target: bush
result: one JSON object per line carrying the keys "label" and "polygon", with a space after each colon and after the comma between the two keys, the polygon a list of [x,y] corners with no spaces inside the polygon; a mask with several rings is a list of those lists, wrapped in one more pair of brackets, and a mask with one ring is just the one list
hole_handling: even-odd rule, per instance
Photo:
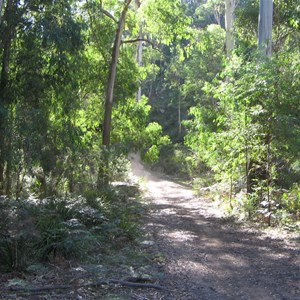
{"label": "bush", "polygon": [[300,219],[300,186],[297,184],[295,184],[290,190],[284,193],[283,192],[282,200],[282,204],[283,206],[287,211]]}
{"label": "bush", "polygon": [[39,199],[32,197],[18,201],[9,200],[1,196],[0,201],[0,271],[8,272],[14,270],[23,271],[29,266],[40,262],[73,259],[88,260],[95,251],[105,241],[114,240],[119,237],[124,237],[128,240],[133,240],[138,236],[137,223],[137,212],[135,203],[129,203],[124,191],[109,190],[88,199],[82,196],[72,197]]}
{"label": "bush", "polygon": [[187,148],[179,144],[168,144],[170,145],[165,145],[161,147],[158,161],[155,166],[160,168],[164,173],[172,175],[179,176],[187,178],[191,178],[197,175],[201,171],[201,167],[199,162]]}

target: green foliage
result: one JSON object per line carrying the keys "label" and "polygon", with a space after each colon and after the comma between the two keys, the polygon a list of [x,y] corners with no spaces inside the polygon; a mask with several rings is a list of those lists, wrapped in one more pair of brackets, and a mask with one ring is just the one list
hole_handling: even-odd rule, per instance
{"label": "green foliage", "polygon": [[112,138],[112,142],[115,143],[122,140],[125,145],[133,144],[134,145],[138,145],[141,138],[141,135],[147,125],[147,119],[150,109],[146,98],[143,98],[138,104],[134,98],[130,98],[124,103],[118,103],[115,108],[113,115],[114,122],[113,127]]}
{"label": "green foliage", "polygon": [[[56,259],[62,257],[65,259],[71,259],[75,257],[80,257],[92,250],[95,245],[97,237],[92,235],[89,230],[92,226],[96,226],[103,223],[104,217],[87,205],[84,198],[72,199],[49,199],[39,200],[35,198],[29,198],[29,199],[14,203],[14,215],[10,214],[6,215],[10,222],[7,228],[6,237],[1,239],[1,257],[3,258],[2,265],[5,270],[18,269],[23,269],[30,264],[41,261]],[[7,210],[13,207],[11,202],[7,202]],[[3,234],[3,228],[0,233]]]}
{"label": "green foliage", "polygon": [[[21,16],[16,19],[18,33],[12,42],[9,69],[10,95],[11,99],[10,106],[5,108],[6,124],[0,127],[0,136],[5,133],[7,149],[1,149],[1,160],[6,167],[5,181],[7,193],[26,197],[32,192],[43,197],[77,192],[95,187],[101,172],[99,167],[106,158],[101,148],[101,134],[104,109],[104,97],[111,53],[111,47],[114,37],[116,23],[99,10],[99,6],[114,12],[117,19],[122,4],[114,1],[91,1],[81,4],[76,1],[55,1],[55,3],[37,1],[20,5],[17,12]],[[111,180],[124,176],[127,169],[124,155],[132,146],[139,147],[139,138],[147,124],[147,117],[150,109],[145,100],[138,104],[134,100],[139,75],[135,61],[135,45],[125,44],[121,49],[115,93],[116,103],[114,114],[112,138],[115,150],[110,155],[110,163],[105,171]],[[132,14],[128,21],[133,32],[137,21]]]}
{"label": "green foliage", "polygon": [[154,0],[148,0],[144,2],[142,6],[143,15],[148,17],[146,22],[147,28],[151,35],[155,36],[161,42],[169,46],[173,41],[183,39],[187,37],[187,28],[191,21],[189,17],[184,14],[185,6],[182,1],[176,0],[166,0],[158,2]]}
{"label": "green foliage", "polygon": [[[61,255],[66,257],[79,255],[85,244],[92,249],[101,234],[109,228],[107,236],[114,240],[125,234],[132,238],[136,235],[132,207],[124,207],[120,204],[125,197],[121,193],[99,188],[100,177],[106,177],[110,181],[125,180],[129,166],[126,156],[130,150],[141,150],[144,160],[157,165],[167,173],[193,177],[201,171],[213,172],[216,179],[225,181],[238,190],[246,186],[253,194],[243,199],[247,211],[252,212],[264,201],[280,203],[277,191],[289,190],[281,196],[287,213],[298,215],[298,187],[300,178],[299,155],[300,151],[299,96],[300,75],[299,46],[299,1],[275,1],[273,42],[274,58],[258,63],[256,59],[257,32],[259,0],[239,0],[235,13],[235,53],[229,61],[225,59],[224,1],[216,0],[204,1],[142,0],[140,8],[130,5],[122,40],[137,39],[142,28],[144,38],[152,43],[143,42],[143,68],[138,67],[136,60],[136,43],[122,43],[118,62],[113,111],[111,149],[103,149],[101,139],[105,97],[109,67],[117,24],[113,19],[119,19],[124,2],[112,0],[69,1],[17,1],[10,12],[5,4],[0,27],[1,57],[0,100],[0,180],[1,192],[19,201],[6,203],[3,199],[3,220],[0,224],[1,263],[8,269],[21,269],[28,264],[35,244],[39,259]],[[135,97],[139,84],[145,94],[138,104]],[[14,229],[8,224],[16,224]]]}
{"label": "green foliage", "polygon": [[[235,77],[226,82],[220,82],[216,90],[212,85],[206,90],[218,100],[214,122],[216,126],[210,128],[206,126],[207,119],[203,118],[203,112],[195,109],[191,111],[194,115],[193,128],[193,133],[187,136],[186,142],[198,152],[213,170],[223,178],[232,178],[236,180],[242,176],[247,162],[253,161],[257,162],[257,169],[260,163],[262,168],[266,168],[266,164],[269,164],[269,172],[271,172],[271,164],[274,168],[271,176],[274,181],[278,175],[279,165],[289,158],[290,162],[294,154],[298,153],[298,139],[299,125],[295,117],[299,112],[297,105],[297,91],[291,90],[295,83],[298,66],[298,62],[294,58],[292,66],[285,57],[277,57],[277,59],[260,65],[250,63],[241,65],[237,68],[234,64]],[[292,111],[286,107],[294,107]],[[198,131],[198,138],[194,137]],[[299,158],[295,157],[295,161]]]}
{"label": "green foliage", "polygon": [[[74,126],[74,113],[79,104],[79,96],[78,92],[79,87],[80,73],[83,69],[83,23],[76,18],[70,1],[56,1],[55,4],[45,3],[38,5],[30,3],[24,9],[22,17],[23,21],[18,24],[18,36],[12,45],[10,61],[10,89],[13,99],[9,108],[9,118],[5,124],[8,130],[6,134],[10,145],[9,154],[6,158],[8,169],[6,175],[8,193],[14,193],[18,196],[22,190],[28,192],[25,180],[29,180],[29,175],[37,178],[34,184],[35,188],[43,195],[52,194],[55,187],[61,183],[68,158],[67,153],[73,152],[80,147],[79,129]],[[15,186],[8,182],[16,182]]]}
{"label": "green foliage", "polygon": [[158,160],[155,166],[165,173],[174,176],[182,178],[189,179],[193,177],[198,175],[202,170],[200,163],[190,150],[189,152],[187,148],[180,144],[168,144],[163,146],[162,145],[159,155]]}
{"label": "green foliage", "polygon": [[160,71],[157,75],[154,82],[156,89],[150,89],[149,102],[152,107],[150,116],[150,120],[163,125],[164,133],[169,135],[171,139],[174,143],[182,143],[185,132],[184,121],[189,119],[188,110],[197,104],[204,109],[208,106],[213,105],[212,99],[206,96],[202,90],[206,81],[210,81],[215,77],[217,73],[221,72],[224,61],[224,30],[219,26],[215,25],[211,25],[202,30],[190,28],[190,35],[188,40],[164,49],[164,53],[165,59],[155,56],[155,64],[160,67]]}
{"label": "green foliage", "polygon": [[206,24],[207,26],[207,23],[216,23],[220,25],[224,23],[224,19],[225,1],[221,0],[208,0],[206,1],[202,1],[205,2],[201,4],[196,8],[197,22],[198,26],[205,27]]}
{"label": "green foliage", "polygon": [[282,204],[285,209],[291,214],[295,216],[298,220],[300,217],[300,188],[298,184],[295,184],[290,190],[290,191],[283,193],[282,198]]}
{"label": "green foliage", "polygon": [[152,122],[154,123],[149,123],[142,133],[141,139],[143,152],[142,153],[142,158],[147,162],[151,164],[152,164],[158,161],[160,150],[163,147],[170,144],[170,140],[168,136],[163,136],[162,131],[162,127],[158,123]]}
{"label": "green foliage", "polygon": [[42,200],[32,197],[18,201],[9,200],[2,197],[0,202],[1,208],[0,235],[0,253],[1,271],[24,270],[29,266],[40,262],[78,259],[82,261],[88,261],[90,256],[101,246],[108,242],[114,242],[118,237],[133,241],[139,234],[137,224],[140,212],[138,204],[134,202],[132,197],[138,197],[138,188],[128,186],[128,190],[116,188],[97,195],[57,198],[46,198]]}
{"label": "green foliage", "polygon": [[242,54],[244,53],[249,55],[251,51],[253,51],[257,43],[258,22],[259,8],[259,1],[255,0],[244,0],[240,1],[237,7],[235,11],[236,16],[235,25],[235,29],[237,37],[237,51]]}
{"label": "green foliage", "polygon": [[[299,37],[299,29],[297,24],[299,23],[299,5],[298,1],[292,0],[287,1],[275,0],[274,3],[273,30],[273,38],[274,42],[272,51],[276,53],[285,50],[287,45],[292,48],[299,47],[298,39]],[[258,24],[259,4],[259,0],[239,0],[235,12],[236,17],[235,22],[236,51],[240,56],[244,56],[247,60],[251,58],[255,52],[257,43]]]}
{"label": "green foliage", "polygon": [[156,145],[152,145],[147,151],[144,156],[144,160],[149,163],[152,163],[157,162],[157,161],[159,157],[159,151],[157,146]]}

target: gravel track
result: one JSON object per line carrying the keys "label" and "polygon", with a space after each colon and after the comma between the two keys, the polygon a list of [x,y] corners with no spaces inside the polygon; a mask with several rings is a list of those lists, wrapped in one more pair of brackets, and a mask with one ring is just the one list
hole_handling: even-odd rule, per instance
{"label": "gravel track", "polygon": [[236,223],[232,219],[224,218],[218,208],[208,199],[195,197],[190,188],[167,179],[161,175],[150,172],[144,169],[136,155],[132,161],[133,175],[144,177],[144,185],[147,197],[151,203],[152,211],[145,219],[145,229],[150,232],[154,243],[153,247],[160,257],[157,263],[158,271],[165,275],[160,279],[160,284],[165,287],[165,291],[145,294],[144,299],[163,299],[167,300],[184,299],[218,299],[222,300],[237,299],[255,299],[259,300],[278,299],[300,299],[300,254],[299,239],[291,239],[286,235],[272,234]]}

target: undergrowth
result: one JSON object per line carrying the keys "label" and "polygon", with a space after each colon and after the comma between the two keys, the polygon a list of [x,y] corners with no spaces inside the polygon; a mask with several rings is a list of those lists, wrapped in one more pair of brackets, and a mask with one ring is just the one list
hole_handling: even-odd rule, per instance
{"label": "undergrowth", "polygon": [[290,231],[294,231],[300,233],[300,185],[295,185],[288,190],[278,187],[265,188],[259,187],[250,194],[247,194],[245,188],[233,183],[230,184],[221,182],[212,184],[213,175],[207,173],[203,176],[194,180],[194,190],[200,195],[210,198],[218,204],[223,211],[225,215],[234,217],[242,222],[247,220],[258,224],[277,227],[282,227]]}
{"label": "undergrowth", "polygon": [[150,164],[153,168],[158,170],[168,175],[186,180],[189,180],[196,176],[200,175],[206,170],[205,166],[201,163],[194,153],[184,146],[180,144],[168,144],[160,147],[159,155],[157,161]]}
{"label": "undergrowth", "polygon": [[75,259],[82,262],[91,259],[94,253],[98,253],[113,245],[117,245],[119,241],[125,241],[129,243],[135,240],[139,235],[138,222],[140,212],[140,207],[137,202],[138,196],[138,189],[127,185],[127,189],[115,187],[96,194],[90,193],[85,196],[50,197],[42,199],[32,196],[25,199],[15,200],[0,196],[0,272],[24,271],[39,263],[55,262],[59,260],[69,261]]}

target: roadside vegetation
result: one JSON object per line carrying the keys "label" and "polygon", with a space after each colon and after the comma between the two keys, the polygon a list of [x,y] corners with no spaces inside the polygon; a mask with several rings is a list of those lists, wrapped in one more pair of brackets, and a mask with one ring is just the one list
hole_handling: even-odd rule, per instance
{"label": "roadside vegetation", "polygon": [[146,209],[138,186],[130,181],[129,153],[140,153],[143,161],[148,167],[171,176],[179,182],[193,185],[196,193],[213,198],[227,214],[243,221],[250,220],[258,225],[279,226],[295,232],[300,232],[300,57],[300,8],[297,0],[141,0],[52,0],[0,0],[0,274],[34,274],[45,268],[60,264],[103,264],[112,253],[118,257],[138,257],[147,261],[147,254],[141,254],[138,249],[139,238],[145,234],[140,221]]}

